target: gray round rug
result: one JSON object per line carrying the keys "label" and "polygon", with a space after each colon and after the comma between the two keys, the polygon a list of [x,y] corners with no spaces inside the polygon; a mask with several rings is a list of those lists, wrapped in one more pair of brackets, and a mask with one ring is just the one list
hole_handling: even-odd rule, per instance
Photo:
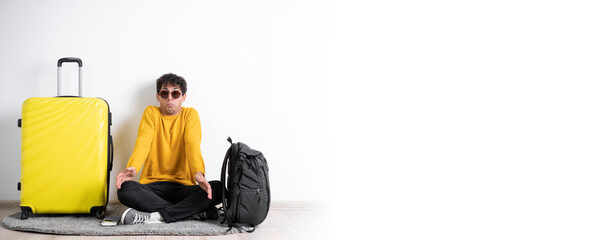
{"label": "gray round rug", "polygon": [[[101,225],[102,220],[90,215],[72,215],[68,214],[60,215],[56,214],[48,215],[31,215],[27,220],[20,220],[20,211],[4,218],[2,221],[2,225],[7,228],[13,230],[55,234],[70,235],[104,236],[107,235],[222,235],[240,232],[234,228],[230,230],[226,224],[221,224],[222,216],[217,220],[200,221],[196,220],[187,220],[171,223],[140,224],[134,225],[126,225],[106,226]],[[108,205],[106,213],[106,217],[119,217],[128,208],[122,205]]]}

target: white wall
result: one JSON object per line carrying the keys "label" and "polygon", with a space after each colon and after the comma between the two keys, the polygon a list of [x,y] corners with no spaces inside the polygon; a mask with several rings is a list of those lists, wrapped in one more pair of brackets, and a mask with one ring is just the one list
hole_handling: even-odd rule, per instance
{"label": "white wall", "polygon": [[[334,192],[347,192],[331,205],[335,209],[331,223],[348,238],[379,239],[592,239],[590,227],[593,223],[593,69],[592,1],[538,1],[528,0],[496,1],[437,1],[332,1],[331,11],[330,62],[324,67],[331,78],[343,80],[336,92],[336,98],[328,99],[328,104],[336,106],[327,113],[332,124],[329,131],[339,141],[332,141],[332,146],[352,146],[348,151],[332,151],[332,158],[350,159],[349,164],[331,165],[342,178],[350,179],[348,186],[334,184]],[[351,131],[341,132],[337,129],[356,126],[356,143],[349,142]],[[335,121],[347,118],[346,122]]]}
{"label": "white wall", "polygon": [[[0,80],[5,91],[0,96],[0,132],[1,136],[0,200],[19,200],[19,192],[15,189],[20,175],[20,130],[16,124],[21,115],[21,103],[29,97],[56,95],[56,62],[60,57],[75,56],[83,60],[84,96],[101,97],[107,100],[113,114],[112,134],[115,142],[115,162],[111,180],[125,166],[132,151],[141,114],[147,105],[158,105],[155,96],[155,80],[162,74],[172,72],[183,76],[188,82],[188,96],[184,105],[198,109],[202,123],[202,152],[206,163],[207,179],[219,179],[222,161],[228,145],[226,138],[244,142],[264,153],[269,162],[273,201],[327,201],[327,193],[316,183],[322,178],[328,155],[324,147],[327,140],[324,99],[325,89],[323,70],[324,49],[328,24],[326,15],[329,4],[317,1],[89,1],[64,0],[55,1],[0,1]],[[65,81],[75,82],[76,67],[64,64]],[[76,84],[65,84],[65,93],[75,94]],[[112,186],[111,200],[118,199]]]}

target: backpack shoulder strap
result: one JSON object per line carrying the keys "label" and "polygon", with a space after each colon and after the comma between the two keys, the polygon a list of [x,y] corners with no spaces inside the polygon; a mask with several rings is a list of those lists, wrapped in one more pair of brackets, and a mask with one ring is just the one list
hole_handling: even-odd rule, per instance
{"label": "backpack shoulder strap", "polygon": [[233,226],[240,230],[240,231],[242,230],[247,232],[250,233],[255,231],[255,225],[251,224],[235,223],[231,226]]}
{"label": "backpack shoulder strap", "polygon": [[232,141],[230,137],[229,136],[228,140],[231,141],[231,146],[227,151],[224,158],[223,163],[221,174],[222,192],[222,200],[223,208],[225,212],[225,214],[224,214],[228,224],[230,225],[231,223],[230,218],[228,212],[228,205],[226,199],[226,193],[227,189],[226,186],[227,176],[226,178],[227,170],[227,165],[230,158],[230,155],[232,147]]}

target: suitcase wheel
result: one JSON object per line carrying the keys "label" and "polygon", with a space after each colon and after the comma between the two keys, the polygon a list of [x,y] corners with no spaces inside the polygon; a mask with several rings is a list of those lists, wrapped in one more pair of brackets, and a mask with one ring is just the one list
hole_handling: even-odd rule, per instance
{"label": "suitcase wheel", "polygon": [[30,214],[31,212],[32,214],[32,209],[29,207],[21,207],[21,220],[25,220],[29,218]]}
{"label": "suitcase wheel", "polygon": [[103,207],[95,207],[91,208],[91,214],[94,213],[97,219],[102,219],[104,218],[104,214],[105,208]]}
{"label": "suitcase wheel", "polygon": [[104,215],[102,211],[96,211],[96,215],[95,213],[97,219],[103,219],[104,217]]}

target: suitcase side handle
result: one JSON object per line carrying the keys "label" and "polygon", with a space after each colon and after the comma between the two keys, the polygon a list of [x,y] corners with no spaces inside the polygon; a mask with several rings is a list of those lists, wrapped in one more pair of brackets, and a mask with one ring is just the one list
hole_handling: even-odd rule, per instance
{"label": "suitcase side handle", "polygon": [[65,57],[59,59],[57,65],[58,69],[57,80],[57,92],[58,96],[62,96],[62,90],[61,92],[62,86],[62,76],[61,72],[62,64],[65,62],[73,62],[77,63],[79,68],[78,69],[78,96],[81,97],[82,95],[82,61],[80,58],[72,57]]}

